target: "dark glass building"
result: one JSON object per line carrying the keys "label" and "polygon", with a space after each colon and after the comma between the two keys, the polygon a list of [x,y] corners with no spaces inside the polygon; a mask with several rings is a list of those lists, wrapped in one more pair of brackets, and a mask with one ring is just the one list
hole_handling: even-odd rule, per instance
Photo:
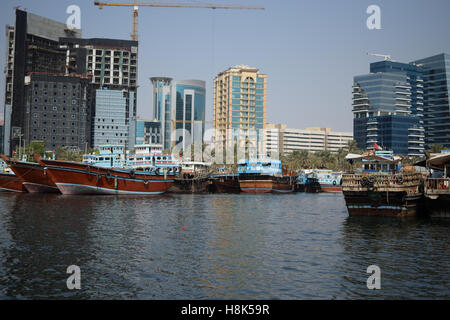
{"label": "dark glass building", "polygon": [[450,55],[444,53],[415,61],[415,63],[423,68],[424,96],[424,112],[425,142],[428,149],[432,145],[442,145],[447,148],[450,148],[450,106],[449,102],[450,82]]}
{"label": "dark glass building", "polygon": [[161,121],[157,120],[142,120],[138,119],[136,126],[136,144],[160,144],[162,147],[162,138]]}
{"label": "dark glass building", "polygon": [[72,38],[76,38],[81,37],[81,30],[69,30],[64,23],[61,23],[17,9],[15,12],[15,26],[7,26],[7,36],[8,40],[6,74],[5,102],[4,113],[5,128],[4,141],[4,152],[10,156],[12,150],[17,148],[20,140],[19,136],[24,133],[25,129],[26,113],[25,76],[31,73],[48,73],[65,74],[66,70],[66,52],[59,49],[59,38],[63,37]]}
{"label": "dark glass building", "polygon": [[373,149],[376,144],[397,154],[421,156],[424,150],[423,105],[422,72],[420,67],[414,65],[388,61],[383,61],[371,64],[370,74],[354,77],[353,94],[354,138],[360,148],[364,150]]}

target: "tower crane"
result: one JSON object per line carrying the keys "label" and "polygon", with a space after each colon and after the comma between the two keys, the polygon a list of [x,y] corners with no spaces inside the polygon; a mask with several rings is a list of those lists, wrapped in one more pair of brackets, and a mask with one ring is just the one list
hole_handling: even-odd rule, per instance
{"label": "tower crane", "polygon": [[389,61],[391,60],[391,56],[389,55],[380,54],[372,53],[368,52],[367,55],[375,56],[379,57],[383,57],[384,59],[384,61]]}
{"label": "tower crane", "polygon": [[199,8],[220,9],[257,10],[264,10],[264,7],[248,6],[235,5],[215,4],[186,3],[180,2],[161,2],[139,3],[138,0],[135,0],[134,3],[116,3],[98,2],[94,2],[94,5],[99,7],[99,9],[103,9],[103,7],[111,6],[118,7],[133,7],[133,13],[132,17],[133,21],[132,40],[137,41],[138,39],[138,11],[139,7],[160,7],[183,8]]}

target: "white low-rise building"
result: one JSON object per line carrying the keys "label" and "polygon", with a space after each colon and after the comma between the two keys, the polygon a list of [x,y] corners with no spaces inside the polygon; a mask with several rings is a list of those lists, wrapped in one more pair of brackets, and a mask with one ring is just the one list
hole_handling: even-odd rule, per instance
{"label": "white low-rise building", "polygon": [[347,147],[349,141],[353,140],[353,134],[350,132],[337,132],[333,131],[329,128],[313,127],[309,127],[305,129],[292,129],[283,124],[267,124],[265,131],[265,147],[266,153],[275,154],[273,153],[286,154],[295,151],[305,150],[310,152],[325,151],[337,152],[339,150]]}

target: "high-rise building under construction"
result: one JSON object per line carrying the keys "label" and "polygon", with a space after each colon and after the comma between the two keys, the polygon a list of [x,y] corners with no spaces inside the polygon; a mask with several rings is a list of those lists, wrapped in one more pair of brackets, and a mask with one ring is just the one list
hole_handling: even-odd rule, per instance
{"label": "high-rise building under construction", "polygon": [[[54,150],[58,147],[69,147],[73,149],[83,150],[88,146],[94,146],[95,134],[104,134],[107,129],[108,134],[114,138],[107,143],[134,145],[137,90],[137,56],[138,42],[132,41],[109,39],[81,39],[81,30],[69,28],[64,24],[17,9],[15,13],[15,26],[7,26],[7,55],[4,118],[4,153],[9,154],[18,149],[19,144],[24,145],[34,140],[43,141],[47,150]],[[115,109],[115,113],[97,112],[96,105],[97,96],[104,101],[109,93],[115,97],[120,93],[123,107]],[[122,119],[127,131],[113,124],[118,118]],[[122,138],[117,131],[117,140],[115,133],[116,128],[122,133]]]}

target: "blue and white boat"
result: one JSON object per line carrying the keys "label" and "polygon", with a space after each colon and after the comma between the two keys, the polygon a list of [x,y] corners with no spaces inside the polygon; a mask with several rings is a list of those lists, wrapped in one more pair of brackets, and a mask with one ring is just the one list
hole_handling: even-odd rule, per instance
{"label": "blue and white boat", "polygon": [[163,170],[164,169],[175,172],[181,172],[181,164],[173,158],[171,154],[163,153],[159,147],[155,147],[151,145],[136,145],[134,154],[127,153],[125,157],[125,147],[121,145],[105,145],[99,147],[99,154],[88,154],[83,156],[83,163],[104,168],[121,168],[134,169],[138,171],[154,171],[159,169]]}
{"label": "blue and white boat", "polygon": [[249,193],[268,193],[272,192],[277,193],[284,193],[293,192],[296,180],[296,176],[284,176],[280,160],[276,160],[268,158],[259,158],[257,159],[243,159],[238,161],[238,166],[239,182],[241,191]]}

